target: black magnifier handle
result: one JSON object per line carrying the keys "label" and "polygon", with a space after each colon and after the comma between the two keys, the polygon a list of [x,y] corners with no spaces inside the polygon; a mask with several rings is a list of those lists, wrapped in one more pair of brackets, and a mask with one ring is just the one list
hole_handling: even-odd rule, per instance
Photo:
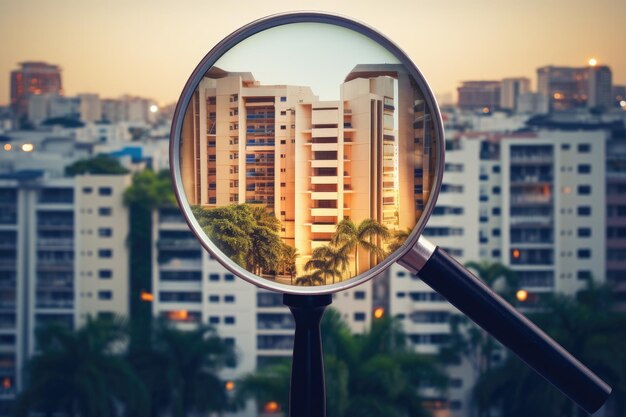
{"label": "black magnifier handle", "polygon": [[415,273],[427,284],[500,342],[511,350],[532,368],[587,412],[591,414],[598,410],[608,398],[612,388],[508,303],[459,263],[442,250],[421,236],[417,244],[398,263]]}
{"label": "black magnifier handle", "polygon": [[323,356],[320,328],[320,321],[327,306],[331,304],[332,298],[331,294],[321,295],[303,295],[283,294],[283,304],[290,308],[295,322],[295,329],[289,402],[289,417],[326,417],[326,403]]}

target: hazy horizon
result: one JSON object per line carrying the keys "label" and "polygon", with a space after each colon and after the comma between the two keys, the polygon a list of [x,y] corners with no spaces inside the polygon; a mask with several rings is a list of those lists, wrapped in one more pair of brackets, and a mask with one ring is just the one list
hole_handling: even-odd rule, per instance
{"label": "hazy horizon", "polygon": [[102,97],[116,97],[127,94],[151,98],[162,104],[176,101],[188,77],[205,54],[226,35],[251,21],[270,14],[298,9],[317,9],[349,16],[379,30],[406,52],[420,69],[437,95],[455,94],[460,81],[495,79],[523,76],[531,79],[535,89],[536,68],[547,65],[584,66],[591,56],[613,69],[613,84],[626,84],[626,55],[619,40],[623,38],[622,20],[626,13],[626,2],[619,0],[600,0],[591,4],[581,0],[546,2],[539,0],[506,4],[485,0],[470,3],[458,0],[431,3],[402,1],[383,3],[370,0],[341,2],[302,0],[263,0],[251,3],[240,0],[216,6],[197,0],[187,2],[184,7],[166,0],[127,2],[120,0],[103,3],[62,0],[54,2],[28,0],[20,2],[4,2],[0,22],[0,37],[4,46],[0,58],[0,105],[9,103],[9,75],[22,61],[43,61],[62,66],[65,95],[87,92],[99,93]]}

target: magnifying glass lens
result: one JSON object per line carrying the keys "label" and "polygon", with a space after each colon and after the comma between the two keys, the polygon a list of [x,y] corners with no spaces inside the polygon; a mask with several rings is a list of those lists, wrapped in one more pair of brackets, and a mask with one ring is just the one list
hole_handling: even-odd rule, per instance
{"label": "magnifying glass lens", "polygon": [[221,252],[231,262],[251,273],[258,282],[300,287],[339,284],[355,277],[366,278],[371,270],[400,248],[419,223],[431,195],[438,148],[431,110],[425,100],[425,95],[407,69],[391,51],[361,33],[335,25],[309,22],[289,24],[271,28],[252,35],[225,52],[201,77],[185,110],[179,149],[181,178],[185,197],[199,226],[214,250]]}

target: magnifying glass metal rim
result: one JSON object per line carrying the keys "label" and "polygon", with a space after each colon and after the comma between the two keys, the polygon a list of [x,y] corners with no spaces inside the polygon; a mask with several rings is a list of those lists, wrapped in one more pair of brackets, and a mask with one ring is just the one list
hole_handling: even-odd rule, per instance
{"label": "magnifying glass metal rim", "polygon": [[[284,293],[311,295],[332,293],[348,289],[365,282],[381,273],[404,256],[416,244],[435,205],[442,182],[444,163],[445,139],[442,118],[434,94],[420,71],[408,56],[395,44],[377,31],[362,23],[335,14],[308,12],[291,12],[273,15],[254,21],[233,32],[212,48],[197,66],[186,83],[176,106],[170,133],[170,171],[174,187],[175,195],[186,222],[203,247],[223,266],[232,273],[261,288]],[[314,286],[303,286],[283,284],[259,277],[237,264],[221,252],[202,230],[193,213],[184,193],[180,167],[180,146],[182,127],[185,113],[192,96],[205,73],[230,49],[250,36],[271,28],[295,23],[320,23],[338,26],[352,30],[373,40],[393,54],[405,68],[423,94],[431,116],[437,140],[431,152],[436,152],[434,175],[429,197],[424,209],[411,233],[402,246],[371,269],[352,278],[333,284]]]}

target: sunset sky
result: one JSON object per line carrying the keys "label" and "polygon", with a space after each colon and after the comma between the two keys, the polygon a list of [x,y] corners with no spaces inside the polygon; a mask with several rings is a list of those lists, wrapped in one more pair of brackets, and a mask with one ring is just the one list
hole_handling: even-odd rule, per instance
{"label": "sunset sky", "polygon": [[44,1],[24,0],[18,1],[0,0],[0,104],[7,104],[9,99],[9,73],[20,61],[35,60],[58,64],[63,68],[63,82],[66,95],[93,91],[104,97],[116,97],[126,93],[154,99],[163,104],[176,101],[187,78],[204,55],[222,38],[246,23],[273,13],[297,10],[318,10],[338,13],[361,21],[379,30],[399,45],[414,60],[437,94],[453,93],[461,80],[499,79],[510,76],[527,76],[535,83],[536,67],[547,65],[583,66],[591,56],[612,67],[614,84],[626,84],[626,53],[625,40],[626,1],[622,0],[530,0],[524,1],[468,0],[441,0],[428,2],[412,0],[347,0],[337,1],[271,0],[187,1],[64,0]]}

